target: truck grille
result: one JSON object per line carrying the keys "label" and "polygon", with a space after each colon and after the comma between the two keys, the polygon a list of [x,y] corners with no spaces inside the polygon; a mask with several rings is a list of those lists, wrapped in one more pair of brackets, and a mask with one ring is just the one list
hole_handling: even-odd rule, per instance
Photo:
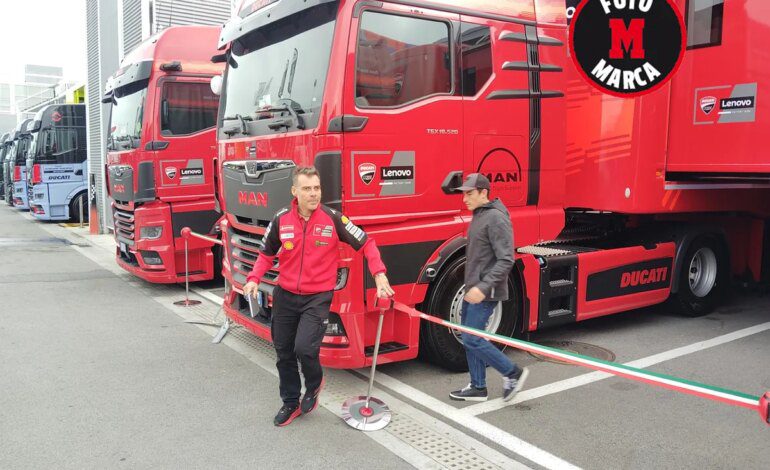
{"label": "truck grille", "polygon": [[113,213],[116,236],[122,239],[127,243],[133,245],[135,237],[135,232],[134,215],[132,211],[113,208]]}
{"label": "truck grille", "polygon": [[[235,282],[242,285],[246,283],[246,278],[251,271],[259,255],[259,250],[263,249],[262,236],[240,230],[230,226],[228,231],[230,254],[230,261],[233,277]],[[270,281],[277,281],[278,274],[275,270],[271,270],[263,278]],[[277,267],[277,257],[273,265]]]}

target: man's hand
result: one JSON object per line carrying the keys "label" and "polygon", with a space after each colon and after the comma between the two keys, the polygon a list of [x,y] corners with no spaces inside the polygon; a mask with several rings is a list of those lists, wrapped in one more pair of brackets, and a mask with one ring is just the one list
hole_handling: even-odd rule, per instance
{"label": "man's hand", "polygon": [[376,284],[377,292],[377,297],[382,298],[392,297],[395,293],[393,289],[392,289],[386,276],[384,273],[378,273],[374,278]]}
{"label": "man's hand", "polygon": [[472,287],[465,295],[464,300],[471,304],[477,304],[483,301],[486,297],[484,293],[477,287]]}
{"label": "man's hand", "polygon": [[252,298],[256,298],[256,296],[258,288],[258,283],[251,281],[245,284],[243,288],[243,293],[245,297],[251,296]]}

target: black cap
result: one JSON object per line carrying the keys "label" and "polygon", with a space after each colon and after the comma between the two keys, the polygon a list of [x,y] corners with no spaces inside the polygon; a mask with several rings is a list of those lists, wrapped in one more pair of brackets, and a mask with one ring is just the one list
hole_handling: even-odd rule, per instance
{"label": "black cap", "polygon": [[482,174],[478,173],[471,173],[466,179],[462,186],[458,187],[457,190],[462,191],[469,191],[475,189],[483,189],[490,190],[490,182],[487,177]]}

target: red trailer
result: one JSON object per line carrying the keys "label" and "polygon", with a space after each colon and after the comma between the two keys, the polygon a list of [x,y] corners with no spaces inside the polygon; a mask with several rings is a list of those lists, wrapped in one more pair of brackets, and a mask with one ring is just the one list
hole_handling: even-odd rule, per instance
{"label": "red trailer", "polygon": [[[294,165],[314,165],[322,172],[323,200],[376,238],[399,301],[458,323],[464,289],[465,233],[470,217],[455,190],[465,173],[482,172],[492,180],[491,197],[499,197],[510,210],[516,249],[516,266],[509,279],[513,298],[497,307],[487,330],[512,335],[670,301],[686,315],[706,314],[719,300],[733,275],[759,282],[765,266],[766,220],[770,210],[769,159],[761,149],[761,136],[770,130],[770,117],[758,113],[757,100],[768,64],[757,38],[766,33],[759,0],[725,2],[676,1],[688,23],[688,48],[678,73],[668,84],[648,95],[628,100],[600,93],[582,79],[569,58],[567,16],[575,2],[560,0],[436,0],[267,2],[246,0],[239,14],[223,28],[219,43],[226,66],[218,131],[225,242],[226,315],[258,335],[270,340],[271,291],[281,266],[270,271],[261,282],[260,311],[252,317],[241,290],[261,246],[261,236],[276,211],[289,203],[290,174]],[[351,368],[369,365],[375,334],[374,284],[360,255],[346,247],[342,253],[332,311],[320,355],[325,366]],[[467,367],[459,336],[448,329],[399,312],[385,318],[380,361],[410,360],[418,354],[454,370]]]}
{"label": "red trailer", "polygon": [[[185,225],[200,233],[218,236],[215,190],[216,146],[215,123],[219,98],[210,89],[210,78],[221,73],[223,65],[210,63],[216,51],[218,28],[201,26],[171,27],[148,39],[126,56],[119,70],[107,82],[104,102],[112,103],[107,158],[107,188],[112,200],[116,245],[116,260],[121,267],[147,281],[161,283],[175,283],[185,280],[184,242],[179,232]],[[189,268],[191,281],[212,279],[219,270],[221,251],[209,242],[192,238],[189,242]]]}

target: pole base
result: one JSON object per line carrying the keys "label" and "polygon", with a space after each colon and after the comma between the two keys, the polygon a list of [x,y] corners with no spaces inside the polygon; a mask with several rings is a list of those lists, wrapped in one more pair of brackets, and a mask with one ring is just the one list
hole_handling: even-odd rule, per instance
{"label": "pole base", "polygon": [[356,429],[364,431],[375,431],[385,428],[390,422],[392,418],[392,413],[387,405],[380,399],[373,397],[369,398],[369,408],[365,407],[367,396],[358,396],[347,399],[342,406],[342,418],[347,424]]}
{"label": "pole base", "polygon": [[201,301],[189,299],[184,299],[186,300],[182,300],[174,302],[174,305],[178,306],[187,307],[195,306],[201,304]]}

